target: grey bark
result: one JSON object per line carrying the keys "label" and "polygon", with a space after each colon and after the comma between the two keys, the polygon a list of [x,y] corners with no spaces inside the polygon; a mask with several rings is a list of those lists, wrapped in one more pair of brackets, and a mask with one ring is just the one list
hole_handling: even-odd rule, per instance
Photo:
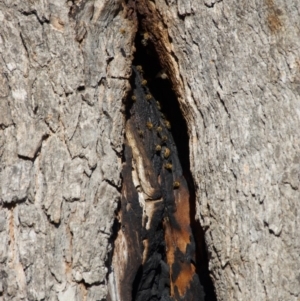
{"label": "grey bark", "polygon": [[[0,4],[0,157],[0,300],[105,300],[107,293],[108,266],[113,222],[119,198],[121,160],[124,129],[124,107],[122,102],[129,88],[130,67],[134,50],[135,20],[130,19],[126,6],[121,1],[105,0],[58,1],[2,0]],[[156,32],[150,32],[150,39],[160,36],[160,58],[176,90],[182,110],[187,121],[190,140],[190,160],[196,188],[197,204],[197,215],[206,231],[205,236],[210,257],[209,265],[218,300],[300,300],[300,235],[299,192],[300,170],[300,54],[299,23],[300,8],[298,0],[235,1],[189,0],[167,1],[157,0],[147,4],[161,20],[155,24]]]}
{"label": "grey bark", "polygon": [[[126,26],[121,3],[109,1],[90,1],[86,3],[59,1],[0,1],[1,31],[0,35],[1,69],[0,101],[1,147],[1,157],[0,266],[0,300],[105,300],[106,295],[107,261],[111,246],[110,240],[114,215],[119,196],[123,126],[122,99],[128,86],[128,77],[130,73],[130,60],[125,60],[120,51],[121,47],[127,56],[131,57],[132,33],[122,34],[119,28]],[[78,11],[71,15],[78,5]]]}

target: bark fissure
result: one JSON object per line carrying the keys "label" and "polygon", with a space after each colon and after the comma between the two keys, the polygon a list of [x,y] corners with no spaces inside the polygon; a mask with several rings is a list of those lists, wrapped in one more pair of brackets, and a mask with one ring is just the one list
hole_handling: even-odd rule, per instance
{"label": "bark fissure", "polygon": [[[171,83],[168,79],[168,70],[162,69],[154,45],[150,40],[148,32],[140,29],[135,40],[136,51],[133,63],[133,74],[131,84],[132,89],[126,104],[127,122],[126,120],[122,196],[120,211],[120,230],[115,242],[115,262],[123,272],[119,272],[119,294],[120,300],[130,300],[134,301],[147,300],[215,300],[214,290],[208,274],[207,259],[205,248],[204,235],[199,222],[195,220],[195,190],[190,172],[187,128]],[[109,300],[118,300],[112,292]],[[122,257],[120,251],[125,252],[127,258]],[[120,246],[126,244],[125,250]]]}

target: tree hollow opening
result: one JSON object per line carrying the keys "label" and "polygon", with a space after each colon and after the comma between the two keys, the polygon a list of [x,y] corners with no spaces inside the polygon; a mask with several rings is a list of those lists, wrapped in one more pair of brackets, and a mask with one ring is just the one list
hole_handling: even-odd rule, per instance
{"label": "tree hollow opening", "polygon": [[[195,258],[192,260],[195,265],[197,275],[203,288],[203,295],[190,300],[194,300],[217,301],[213,284],[209,275],[208,264],[208,256],[204,236],[204,232],[199,221],[195,219],[196,211],[196,206],[195,189],[190,168],[189,153],[189,139],[186,121],[183,116],[174,90],[170,81],[167,77],[168,72],[161,67],[160,61],[154,46],[150,40],[145,39],[146,32],[140,28],[136,36],[135,44],[136,50],[133,62],[133,66],[142,66],[144,75],[149,89],[155,100],[159,101],[160,105],[160,110],[167,120],[170,121],[171,127],[170,131],[174,141],[178,154],[179,160],[181,164],[183,175],[187,183],[189,192],[190,218],[190,225],[195,243]],[[133,301],[136,301],[135,297],[137,292],[141,274],[142,267],[141,266],[133,284]],[[176,298],[172,299],[169,300],[177,300]]]}
{"label": "tree hollow opening", "polygon": [[120,297],[115,297],[111,292],[108,300],[155,301],[178,301],[182,300],[197,301],[216,301],[213,285],[209,277],[208,262],[203,231],[199,223],[195,218],[195,190],[190,170],[189,155],[189,140],[187,126],[170,80],[168,78],[168,70],[163,70],[154,45],[149,37],[148,33],[139,28],[136,36],[135,45],[136,49],[133,60],[131,84],[131,90],[126,101],[126,117],[123,165],[122,177],[123,181],[119,216],[120,228],[114,244],[113,264],[111,282],[112,288]]}

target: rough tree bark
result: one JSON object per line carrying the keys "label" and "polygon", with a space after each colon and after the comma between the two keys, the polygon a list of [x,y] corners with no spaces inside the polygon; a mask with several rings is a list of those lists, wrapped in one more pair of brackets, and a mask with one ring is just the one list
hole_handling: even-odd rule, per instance
{"label": "rough tree bark", "polygon": [[160,62],[169,76],[187,123],[190,140],[190,164],[196,191],[197,215],[204,229],[209,257],[209,265],[218,300],[300,300],[300,235],[299,192],[300,170],[300,76],[299,1],[267,0],[263,1],[203,0],[154,1],[84,0],[63,1],[57,0],[0,0],[0,133],[0,300],[106,300],[107,286],[115,213],[120,200],[122,160],[125,118],[123,101],[128,93],[137,24],[135,11],[139,12],[142,26],[155,46]]}

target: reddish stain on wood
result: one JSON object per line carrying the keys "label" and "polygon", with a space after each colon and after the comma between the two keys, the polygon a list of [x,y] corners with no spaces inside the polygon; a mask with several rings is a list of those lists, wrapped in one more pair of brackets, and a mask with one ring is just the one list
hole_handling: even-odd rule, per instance
{"label": "reddish stain on wood", "polygon": [[[187,257],[193,256],[195,254],[186,254],[188,247],[191,243],[192,232],[190,226],[190,205],[189,200],[190,196],[185,182],[179,189],[175,191],[176,212],[173,215],[177,225],[173,228],[168,218],[164,222],[165,236],[166,246],[167,262],[170,267],[171,297],[175,297],[175,291],[177,287],[180,297],[184,297],[190,287],[196,273],[194,265],[187,260],[182,260],[181,258],[177,258],[176,251],[179,250],[183,255],[187,255]],[[174,275],[173,267],[175,263],[178,265],[179,273],[176,270],[176,275]]]}

